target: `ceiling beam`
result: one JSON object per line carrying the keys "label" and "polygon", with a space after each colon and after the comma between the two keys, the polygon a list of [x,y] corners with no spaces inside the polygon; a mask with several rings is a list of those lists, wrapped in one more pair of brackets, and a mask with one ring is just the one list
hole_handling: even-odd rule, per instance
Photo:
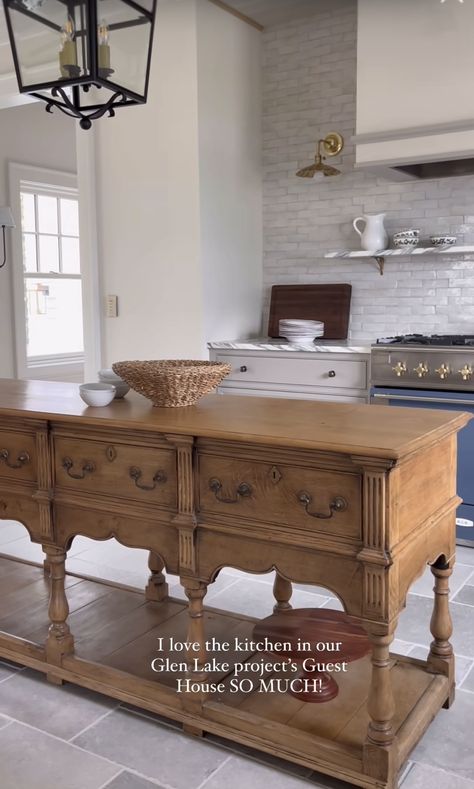
{"label": "ceiling beam", "polygon": [[255,20],[239,11],[221,0],[208,0],[212,3],[227,12],[258,30],[263,32],[264,26],[259,23]]}

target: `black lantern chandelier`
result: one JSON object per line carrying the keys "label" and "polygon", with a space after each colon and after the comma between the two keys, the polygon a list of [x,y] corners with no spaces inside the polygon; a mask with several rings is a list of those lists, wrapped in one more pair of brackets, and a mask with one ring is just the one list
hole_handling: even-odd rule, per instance
{"label": "black lantern chandelier", "polygon": [[146,103],[157,0],[3,0],[10,43],[20,92],[29,94],[46,102],[46,109],[49,113],[55,108],[80,120],[80,127],[88,130],[94,120],[106,114],[113,116],[116,107]]}

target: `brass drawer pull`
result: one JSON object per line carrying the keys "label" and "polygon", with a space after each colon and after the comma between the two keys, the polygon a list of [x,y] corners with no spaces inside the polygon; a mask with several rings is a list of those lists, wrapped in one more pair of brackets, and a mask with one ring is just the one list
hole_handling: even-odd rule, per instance
{"label": "brass drawer pull", "polygon": [[303,505],[306,512],[309,516],[319,519],[329,519],[333,517],[334,513],[338,512],[342,512],[346,510],[348,506],[347,501],[342,497],[338,496],[333,499],[329,506],[330,510],[330,514],[316,513],[310,512],[308,508],[312,501],[311,495],[304,491],[297,494],[298,501]]}
{"label": "brass drawer pull", "polygon": [[85,478],[86,475],[95,471],[95,464],[91,461],[85,461],[82,466],[81,473],[75,473],[71,471],[74,465],[74,461],[69,457],[65,457],[62,462],[62,467],[71,478],[80,480]]}
{"label": "brass drawer pull", "polygon": [[0,452],[0,461],[3,461],[9,468],[13,469],[17,469],[21,468],[25,465],[30,462],[30,458],[29,453],[25,451],[21,451],[17,458],[16,462],[9,462],[9,450],[3,448]]}
{"label": "brass drawer pull", "polygon": [[238,485],[236,492],[236,498],[228,498],[218,495],[222,489],[222,484],[218,478],[212,478],[209,482],[209,488],[214,494],[217,500],[226,504],[233,504],[238,503],[240,498],[248,497],[252,495],[252,488],[250,484],[243,482]]}
{"label": "brass drawer pull", "polygon": [[154,474],[153,479],[153,485],[148,485],[140,483],[140,480],[142,476],[142,471],[137,467],[131,467],[129,470],[129,476],[134,482],[137,487],[143,490],[150,491],[154,490],[158,484],[165,483],[167,479],[165,472],[161,470],[159,470]]}

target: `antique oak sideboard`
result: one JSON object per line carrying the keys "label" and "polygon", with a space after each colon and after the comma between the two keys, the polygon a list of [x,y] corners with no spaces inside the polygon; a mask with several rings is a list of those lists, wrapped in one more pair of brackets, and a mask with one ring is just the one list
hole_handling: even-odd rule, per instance
{"label": "antique oak sideboard", "polygon": [[[209,732],[280,756],[363,787],[395,789],[402,764],[436,713],[454,699],[454,670],[447,585],[454,559],[456,492],[456,434],[471,417],[462,413],[212,395],[186,409],[157,409],[133,394],[104,408],[86,408],[73,384],[0,380],[0,518],[23,522],[33,542],[42,544],[51,580],[43,580],[41,569],[1,560],[9,610],[0,617],[0,655],[44,672],[50,681],[77,683],[181,722],[186,731],[199,735]],[[372,656],[355,662],[339,682],[339,696],[326,704],[307,704],[287,694],[230,692],[231,670],[219,678],[225,691],[210,693],[204,670],[206,637],[251,636],[255,619],[203,606],[207,588],[226,565],[256,574],[275,570],[275,610],[289,610],[293,582],[325,586],[340,599],[346,612],[360,620],[372,644]],[[71,578],[65,571],[66,554],[77,534],[104,541],[112,537],[128,547],[149,550],[151,578],[144,593]],[[429,563],[434,576],[434,599],[431,623],[432,643],[427,661],[391,654],[390,647],[410,586]],[[187,674],[199,692],[176,693],[176,674],[154,674],[150,666],[158,638],[172,635],[199,644]],[[163,569],[180,576],[189,604],[169,597]],[[228,660],[253,660],[252,652]]]}

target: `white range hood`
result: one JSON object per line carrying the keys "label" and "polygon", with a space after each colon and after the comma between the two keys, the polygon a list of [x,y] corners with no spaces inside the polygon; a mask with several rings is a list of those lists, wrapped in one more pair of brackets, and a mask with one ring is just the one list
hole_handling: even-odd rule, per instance
{"label": "white range hood", "polygon": [[356,166],[375,168],[395,178],[430,178],[474,173],[474,2],[454,0],[379,0],[358,0],[358,60],[357,85]]}

